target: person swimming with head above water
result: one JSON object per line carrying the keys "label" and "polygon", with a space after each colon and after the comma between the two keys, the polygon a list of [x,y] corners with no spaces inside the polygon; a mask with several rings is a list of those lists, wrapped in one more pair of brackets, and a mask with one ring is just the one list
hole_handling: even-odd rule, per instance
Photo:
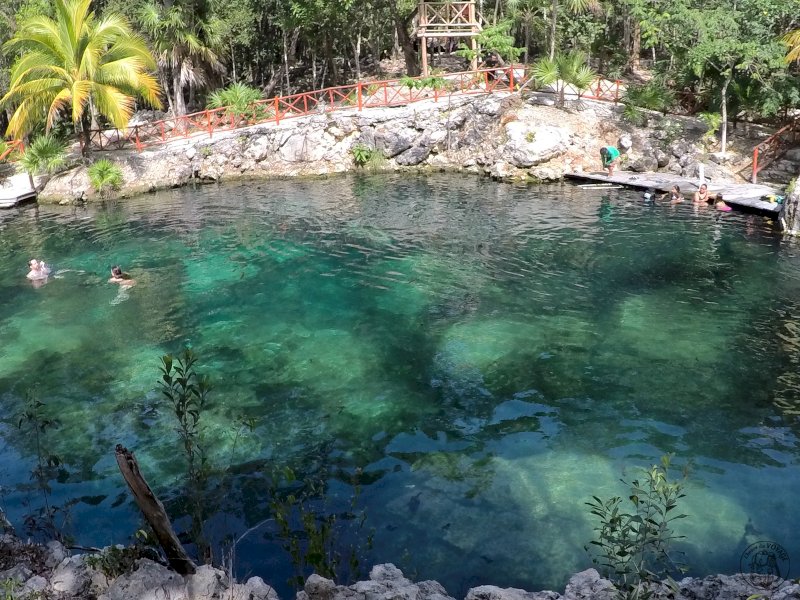
{"label": "person swimming with head above water", "polygon": [[699,188],[697,192],[696,191],[693,198],[693,202],[697,204],[710,202],[710,198],[707,186],[704,182]]}
{"label": "person swimming with head above water", "polygon": [[26,277],[31,280],[42,280],[47,279],[51,271],[50,267],[43,261],[40,261],[36,259],[31,259],[29,262],[29,271]]}
{"label": "person swimming with head above water", "polygon": [[728,212],[732,210],[732,208],[724,202],[723,195],[719,192],[714,199],[714,206],[716,210]]}
{"label": "person swimming with head above water", "polygon": [[108,281],[111,283],[115,283],[127,287],[133,286],[136,282],[132,279],[128,273],[122,271],[121,267],[118,265],[114,265],[111,269],[111,277]]}

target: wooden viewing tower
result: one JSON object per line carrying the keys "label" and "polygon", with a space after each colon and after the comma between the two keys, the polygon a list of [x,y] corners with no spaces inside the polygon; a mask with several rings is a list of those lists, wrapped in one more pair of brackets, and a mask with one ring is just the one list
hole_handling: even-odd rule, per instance
{"label": "wooden viewing tower", "polygon": [[469,46],[477,55],[472,62],[472,69],[476,70],[478,65],[477,52],[477,36],[482,29],[476,8],[475,0],[420,0],[420,5],[418,27],[418,36],[421,40],[422,72],[423,76],[429,76],[427,42],[429,38],[469,38]]}

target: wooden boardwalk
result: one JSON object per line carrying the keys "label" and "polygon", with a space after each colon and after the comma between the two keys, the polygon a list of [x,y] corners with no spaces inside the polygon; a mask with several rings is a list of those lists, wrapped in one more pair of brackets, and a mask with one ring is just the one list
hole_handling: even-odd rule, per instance
{"label": "wooden boardwalk", "polygon": [[[641,173],[622,171],[618,171],[612,176],[599,172],[566,173],[565,178],[613,184],[646,190],[651,189],[662,192],[668,192],[674,185],[678,185],[686,198],[690,200],[699,185],[696,181],[692,181],[674,174],[649,172]],[[764,196],[781,194],[780,190],[759,184],[741,184],[725,182],[716,182],[708,181],[707,185],[711,195],[721,193],[725,202],[734,208],[775,215],[779,213],[782,205],[763,200]]]}
{"label": "wooden boardwalk", "polygon": [[30,182],[27,174],[22,173],[13,175],[4,179],[0,180],[0,209],[11,208],[22,202],[35,199],[37,196],[37,191],[31,189]]}

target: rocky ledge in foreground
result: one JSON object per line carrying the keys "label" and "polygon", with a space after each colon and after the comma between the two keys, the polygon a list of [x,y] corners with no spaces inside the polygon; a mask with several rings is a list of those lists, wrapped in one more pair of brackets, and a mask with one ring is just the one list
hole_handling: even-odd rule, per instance
{"label": "rocky ledge in foreground", "polygon": [[[182,577],[158,562],[144,558],[137,560],[131,572],[114,577],[108,572],[122,564],[120,546],[110,554],[80,554],[71,556],[59,542],[50,542],[46,546],[26,543],[9,534],[0,537],[0,581],[6,598],[38,600],[280,600],[275,590],[258,576],[241,583],[231,581],[224,571],[208,566],[201,566],[195,575]],[[437,581],[411,582],[392,563],[374,566],[367,580],[344,587],[317,575],[309,576],[303,591],[298,592],[295,600],[454,600]],[[788,581],[774,591],[756,588],[742,575],[715,575],[700,579],[687,578],[679,582],[677,593],[665,585],[656,590],[655,596],[677,600],[744,600],[754,595],[775,600],[800,599],[800,585]],[[600,577],[596,570],[589,569],[573,576],[569,581],[563,594],[550,591],[534,592],[486,585],[470,589],[464,600],[611,600],[616,596],[612,583]]]}

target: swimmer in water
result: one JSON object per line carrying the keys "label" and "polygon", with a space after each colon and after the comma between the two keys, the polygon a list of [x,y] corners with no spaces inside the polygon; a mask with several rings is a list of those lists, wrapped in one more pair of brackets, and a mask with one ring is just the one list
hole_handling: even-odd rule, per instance
{"label": "swimmer in water", "polygon": [[714,205],[716,210],[721,211],[728,212],[732,210],[730,206],[725,203],[722,194],[718,193],[714,201]]}
{"label": "swimmer in water", "polygon": [[27,274],[27,278],[33,281],[48,279],[51,269],[44,261],[40,261],[36,259],[31,259],[29,262],[29,273]]}
{"label": "swimmer in water", "polygon": [[124,287],[129,287],[134,286],[136,282],[131,278],[129,274],[122,271],[121,267],[116,265],[111,268],[111,277],[108,281],[111,283],[119,284]]}

